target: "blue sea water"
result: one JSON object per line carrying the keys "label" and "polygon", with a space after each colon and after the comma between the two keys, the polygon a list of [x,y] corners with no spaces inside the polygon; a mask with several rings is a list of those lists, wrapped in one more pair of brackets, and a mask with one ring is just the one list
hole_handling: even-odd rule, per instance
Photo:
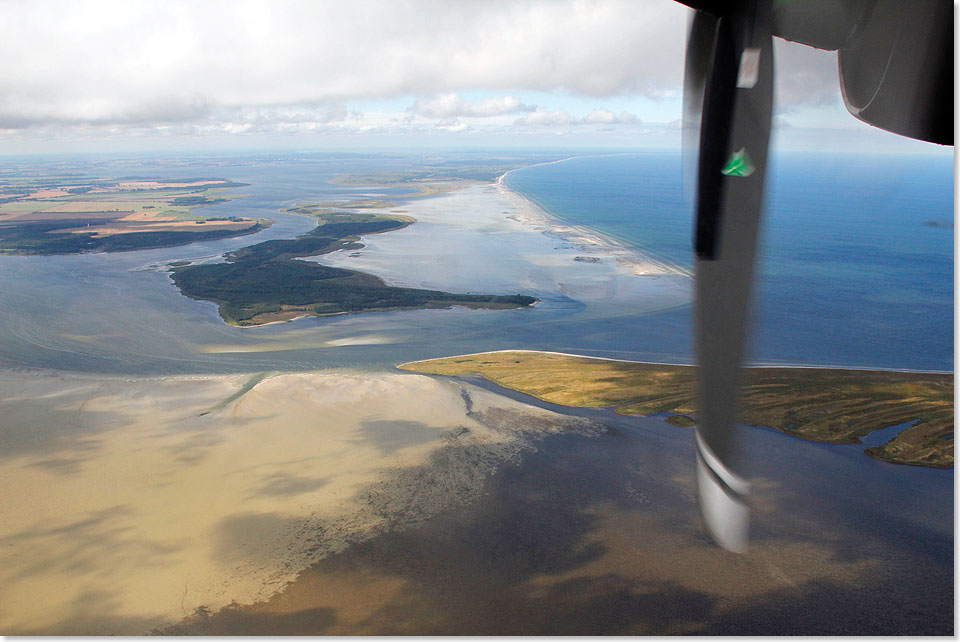
{"label": "blue sea water", "polygon": [[[953,370],[953,160],[946,155],[906,157],[780,153],[771,158],[749,357],[754,362],[940,370]],[[654,152],[577,158],[515,170],[507,175],[504,182],[565,222],[590,227],[657,258],[691,268],[692,206],[682,190],[680,157],[678,153]],[[689,307],[637,320],[636,337],[648,350],[679,354],[689,349],[691,316]]]}

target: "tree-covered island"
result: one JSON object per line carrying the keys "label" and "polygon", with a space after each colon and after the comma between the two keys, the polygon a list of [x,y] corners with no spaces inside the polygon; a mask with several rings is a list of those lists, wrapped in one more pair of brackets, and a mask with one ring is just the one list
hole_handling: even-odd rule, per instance
{"label": "tree-covered island", "polygon": [[[401,229],[414,221],[410,217],[362,212],[324,212],[317,216],[319,223],[313,230],[296,238],[266,241],[227,254],[225,263],[173,267],[172,279],[184,296],[218,303],[221,316],[229,325],[248,326],[293,319],[303,316],[319,316],[352,312],[406,309],[465,307],[499,309],[528,307],[537,301],[534,297],[522,295],[459,294],[433,290],[389,286],[376,276],[356,271],[331,267],[296,259],[329,253],[337,250],[361,248],[359,240],[362,235]],[[288,211],[310,215],[314,212],[309,205],[301,205]]]}

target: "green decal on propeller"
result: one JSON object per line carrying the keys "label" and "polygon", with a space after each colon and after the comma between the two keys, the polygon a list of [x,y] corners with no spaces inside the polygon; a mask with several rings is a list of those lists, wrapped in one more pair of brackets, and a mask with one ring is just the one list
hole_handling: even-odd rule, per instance
{"label": "green decal on propeller", "polygon": [[739,176],[744,177],[749,176],[754,172],[754,168],[746,152],[745,147],[733,153],[726,165],[721,169],[721,173],[728,176]]}

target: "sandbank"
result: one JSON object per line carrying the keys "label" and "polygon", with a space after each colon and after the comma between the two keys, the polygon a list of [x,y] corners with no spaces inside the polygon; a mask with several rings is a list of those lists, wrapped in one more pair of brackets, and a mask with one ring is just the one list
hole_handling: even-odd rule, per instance
{"label": "sandbank", "polygon": [[503,182],[504,174],[499,177],[496,183],[497,188],[501,195],[516,211],[510,218],[535,229],[573,244],[581,250],[591,254],[595,253],[611,257],[635,275],[661,275],[668,274],[692,276],[692,271],[682,266],[656,259],[634,249],[628,248],[618,241],[609,236],[583,226],[576,226],[563,223],[532,201],[518,192],[507,187]]}
{"label": "sandbank", "polygon": [[393,286],[426,288],[460,292],[523,293],[538,297],[571,298],[586,303],[628,305],[635,311],[662,309],[688,304],[690,297],[690,276],[684,269],[657,261],[590,230],[564,224],[501,183],[470,185],[449,194],[405,203],[405,212],[417,221],[407,228],[362,238],[363,249],[352,248],[302,260],[374,274]]}
{"label": "sandbank", "polygon": [[450,506],[473,501],[499,462],[517,460],[534,435],[584,428],[588,423],[520,404],[474,387],[416,375],[396,374],[316,373],[130,378],[0,372],[3,450],[0,454],[0,476],[3,480],[0,573],[3,590],[0,629],[4,634],[140,634],[171,624],[201,608],[215,610],[233,602],[246,603],[271,596],[311,563],[389,528],[402,530]]}

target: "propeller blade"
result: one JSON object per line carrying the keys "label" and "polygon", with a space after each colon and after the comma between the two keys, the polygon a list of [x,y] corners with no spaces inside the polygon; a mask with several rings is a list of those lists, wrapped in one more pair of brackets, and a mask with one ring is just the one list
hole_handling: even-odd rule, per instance
{"label": "propeller blade", "polygon": [[683,174],[683,187],[685,196],[694,194],[696,188],[698,140],[701,122],[705,86],[709,71],[716,39],[717,18],[703,11],[695,11],[689,25],[684,71],[682,132]]}
{"label": "propeller blade", "polygon": [[696,213],[696,299],[695,304],[700,420],[696,430],[699,499],[704,520],[715,540],[726,549],[742,553],[748,544],[749,509],[746,501],[750,486],[731,470],[741,378],[740,370],[763,197],[773,102],[773,53],[769,3],[761,1],[740,3],[719,18],[709,74],[706,80],[700,138]]}

